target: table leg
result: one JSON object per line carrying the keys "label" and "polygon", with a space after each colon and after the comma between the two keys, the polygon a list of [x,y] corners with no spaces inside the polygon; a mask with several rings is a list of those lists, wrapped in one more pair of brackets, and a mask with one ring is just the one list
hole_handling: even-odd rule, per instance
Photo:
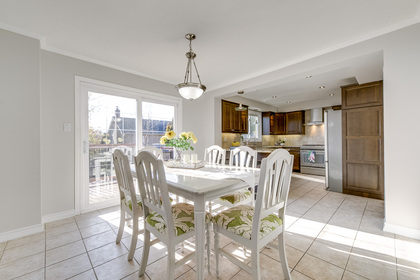
{"label": "table leg", "polygon": [[196,271],[197,279],[202,280],[204,279],[204,268],[205,234],[205,201],[203,196],[196,197],[194,201],[194,220],[195,224],[196,256]]}

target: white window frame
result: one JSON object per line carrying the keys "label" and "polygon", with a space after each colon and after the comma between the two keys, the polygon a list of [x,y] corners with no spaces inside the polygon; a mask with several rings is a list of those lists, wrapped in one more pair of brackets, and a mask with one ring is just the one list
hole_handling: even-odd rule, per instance
{"label": "white window frame", "polygon": [[[75,79],[75,214],[79,214],[96,209],[85,208],[86,204],[83,200],[84,199],[83,186],[84,172],[86,172],[86,168],[84,161],[85,152],[88,148],[88,143],[84,143],[84,134],[87,129],[83,121],[87,116],[87,91],[93,91],[105,94],[109,94],[136,99],[137,101],[137,115],[138,123],[141,123],[142,115],[142,107],[141,105],[143,101],[175,106],[174,119],[174,128],[181,131],[182,129],[182,98],[154,92],[124,86],[107,82],[76,76]],[[140,149],[142,144],[142,126],[138,124],[137,131],[137,149]]]}
{"label": "white window frame", "polygon": [[[258,111],[250,110],[248,110],[248,133],[246,134],[242,134],[243,138],[248,142],[262,142],[262,113]],[[256,116],[258,119],[258,127],[257,125],[258,133],[258,137],[255,138],[250,136],[251,122],[250,124],[251,116]]]}

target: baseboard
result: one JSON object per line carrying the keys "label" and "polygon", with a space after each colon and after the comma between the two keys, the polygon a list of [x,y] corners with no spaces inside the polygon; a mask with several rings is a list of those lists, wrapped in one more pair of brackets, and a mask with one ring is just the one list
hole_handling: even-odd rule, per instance
{"label": "baseboard", "polygon": [[44,231],[44,228],[42,224],[32,226],[28,227],[10,231],[2,233],[0,233],[0,243],[3,242],[23,237],[42,232]]}
{"label": "baseboard", "polygon": [[420,230],[401,226],[393,224],[387,223],[385,221],[383,230],[386,232],[388,232],[404,236],[420,240]]}
{"label": "baseboard", "polygon": [[75,210],[71,210],[67,211],[43,216],[41,220],[43,225],[46,223],[52,222],[68,218],[76,216],[75,215]]}

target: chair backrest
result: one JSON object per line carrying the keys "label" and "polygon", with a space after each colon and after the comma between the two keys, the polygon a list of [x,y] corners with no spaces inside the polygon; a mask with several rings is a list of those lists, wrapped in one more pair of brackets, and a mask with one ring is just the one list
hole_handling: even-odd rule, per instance
{"label": "chair backrest", "polygon": [[230,166],[247,167],[251,167],[256,168],[257,164],[257,151],[252,149],[252,148],[245,146],[241,146],[237,148],[236,148],[230,152],[229,164]]}
{"label": "chair backrest", "polygon": [[294,158],[289,152],[284,149],[277,149],[266,158],[262,160],[257,196],[253,221],[253,229],[252,236],[259,236],[258,233],[261,219],[273,213],[278,211],[280,217],[284,222],[284,216],[290,184]]}
{"label": "chair backrest", "polygon": [[144,147],[137,152],[146,151],[148,151],[155,155],[158,159],[163,159],[163,153],[162,149],[160,149],[156,147],[152,146],[146,146]]}
{"label": "chair backrest", "polygon": [[171,206],[165,174],[165,172],[162,160],[157,158],[154,154],[148,151],[141,151],[134,159],[138,185],[143,206],[144,216],[147,217],[152,212],[156,212],[162,216],[166,223],[166,228],[174,228],[171,210]]}
{"label": "chair backrest", "polygon": [[217,145],[213,145],[208,148],[205,149],[204,157],[204,161],[208,161],[210,163],[214,164],[218,164],[225,165],[226,157],[226,149],[224,149],[221,147]]}
{"label": "chair backrest", "polygon": [[125,154],[128,158],[129,162],[132,163],[133,157],[133,149],[131,147],[123,145],[119,145],[121,146],[118,146],[112,149],[112,153],[113,152],[118,149],[119,150],[123,152],[123,154]]}
{"label": "chair backrest", "polygon": [[134,186],[133,179],[131,172],[128,156],[124,154],[120,149],[115,149],[112,155],[115,172],[120,193],[120,200],[126,199],[127,203],[130,199],[132,202],[132,207],[133,211],[137,210],[138,204],[133,202],[137,201],[136,194]]}

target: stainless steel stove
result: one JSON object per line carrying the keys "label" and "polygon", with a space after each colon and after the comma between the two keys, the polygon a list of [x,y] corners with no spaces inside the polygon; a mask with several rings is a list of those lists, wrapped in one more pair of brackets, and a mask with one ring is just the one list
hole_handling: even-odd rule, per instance
{"label": "stainless steel stove", "polygon": [[316,144],[310,145],[312,144],[305,144],[300,147],[300,169],[301,173],[325,176],[325,145]]}

